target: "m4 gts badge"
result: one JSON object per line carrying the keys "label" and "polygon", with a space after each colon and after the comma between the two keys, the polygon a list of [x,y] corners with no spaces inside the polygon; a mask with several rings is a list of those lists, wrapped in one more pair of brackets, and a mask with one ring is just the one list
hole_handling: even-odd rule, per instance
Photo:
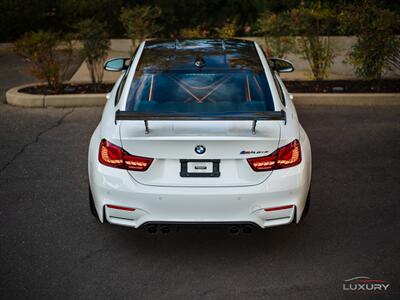
{"label": "m4 gts badge", "polygon": [[246,154],[265,154],[269,152],[267,151],[261,151],[263,150],[257,151],[252,151],[242,150],[240,153],[241,155]]}

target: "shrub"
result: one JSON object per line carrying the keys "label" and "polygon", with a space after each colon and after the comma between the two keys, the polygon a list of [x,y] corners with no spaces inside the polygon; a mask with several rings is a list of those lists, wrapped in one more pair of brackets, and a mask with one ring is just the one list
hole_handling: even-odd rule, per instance
{"label": "shrub", "polygon": [[161,30],[162,28],[157,22],[161,14],[161,9],[156,6],[152,7],[153,6],[140,5],[132,8],[126,9],[122,9],[122,12],[120,16],[120,19],[124,26],[128,35],[131,39],[133,43],[134,47],[137,46],[136,42],[139,41],[139,43],[145,40],[145,39],[153,36]]}
{"label": "shrub", "polygon": [[190,28],[184,28],[179,31],[179,37],[184,38],[203,38],[209,36],[210,33],[211,32],[202,26],[196,26],[198,27]]}
{"label": "shrub", "polygon": [[346,61],[350,62],[354,66],[355,72],[358,76],[367,79],[381,79],[386,71],[396,68],[400,68],[400,41],[399,37],[395,35],[398,30],[400,23],[399,16],[390,10],[379,7],[371,1],[365,0],[358,4],[349,6],[345,11],[341,13],[340,18],[342,28],[345,33],[351,32],[357,36],[357,42],[353,45]]}
{"label": "shrub", "polygon": [[295,40],[293,37],[287,36],[268,36],[270,37],[265,37],[266,51],[269,56],[284,58],[290,53],[294,52],[295,48]]}
{"label": "shrub", "polygon": [[218,37],[223,38],[231,38],[235,36],[237,31],[237,24],[236,20],[232,21],[229,21],[229,20],[220,28],[215,28],[216,33]]}
{"label": "shrub", "polygon": [[66,71],[71,61],[73,53],[72,40],[70,37],[62,36],[60,34],[52,32],[38,31],[39,32],[28,33],[26,34],[14,44],[16,53],[30,60],[32,64],[31,71],[32,74],[39,79],[47,82],[49,88],[58,92],[61,89],[62,81],[65,80]]}
{"label": "shrub", "polygon": [[82,57],[85,59],[90,75],[92,83],[94,87],[95,92],[97,91],[98,85],[102,83],[104,71],[103,66],[105,60],[109,49],[110,43],[105,30],[105,24],[91,19],[86,20],[81,22],[77,25],[78,33],[77,37],[81,40],[82,44],[81,53]]}
{"label": "shrub", "polygon": [[333,62],[334,54],[331,45],[329,37],[309,36],[307,37],[300,37],[298,41],[297,46],[299,50],[307,60],[310,66],[312,74],[312,78],[315,80],[322,80],[327,78],[329,68]]}
{"label": "shrub", "polygon": [[267,12],[262,14],[260,18],[257,20],[258,32],[263,34],[264,36],[266,47],[266,52],[268,56],[280,57],[283,58],[289,53],[295,51],[295,39],[291,36],[293,33],[291,27],[290,19],[288,13],[275,14]]}
{"label": "shrub", "polygon": [[297,44],[298,51],[306,58],[311,68],[313,79],[318,80],[326,79],[329,68],[333,62],[334,55],[329,36],[323,36],[332,26],[336,21],[335,14],[330,9],[321,7],[320,3],[318,3],[309,8],[303,7],[296,9],[292,9],[290,13],[292,23],[292,27],[295,33],[299,36]]}

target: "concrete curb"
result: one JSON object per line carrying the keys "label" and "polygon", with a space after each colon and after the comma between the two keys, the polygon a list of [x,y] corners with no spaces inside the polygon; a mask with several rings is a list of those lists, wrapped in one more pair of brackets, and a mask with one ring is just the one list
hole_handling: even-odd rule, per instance
{"label": "concrete curb", "polygon": [[6,93],[6,102],[11,105],[15,106],[26,107],[44,107],[44,95],[35,95],[24,93],[18,92],[18,89],[19,90],[26,87],[32,86],[34,84],[26,84],[9,89]]}
{"label": "concrete curb", "polygon": [[294,103],[302,105],[321,105],[344,106],[400,106],[400,93],[294,93]]}
{"label": "concrete curb", "polygon": [[34,84],[30,84],[24,85],[9,89],[6,93],[6,102],[11,105],[15,106],[24,107],[38,108],[49,107],[72,107],[103,106],[106,101],[106,94],[75,94],[53,95],[36,95],[19,92],[20,89],[34,85],[38,85],[38,83]]}
{"label": "concrete curb", "polygon": [[[343,106],[400,106],[400,93],[315,93],[293,93],[295,103],[301,105],[320,105]],[[35,84],[31,84],[19,86],[11,89],[6,92],[6,99],[8,104],[16,106],[25,107],[69,107],[92,106],[103,106],[106,101],[106,94],[75,94],[53,95],[35,95],[18,92],[22,88],[38,84]]]}

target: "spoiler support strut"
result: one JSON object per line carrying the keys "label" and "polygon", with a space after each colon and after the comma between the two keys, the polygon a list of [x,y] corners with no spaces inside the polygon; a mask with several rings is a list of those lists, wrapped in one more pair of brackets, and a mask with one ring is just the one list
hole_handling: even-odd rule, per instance
{"label": "spoiler support strut", "polygon": [[149,131],[148,120],[144,120],[145,128],[145,134],[149,134]]}

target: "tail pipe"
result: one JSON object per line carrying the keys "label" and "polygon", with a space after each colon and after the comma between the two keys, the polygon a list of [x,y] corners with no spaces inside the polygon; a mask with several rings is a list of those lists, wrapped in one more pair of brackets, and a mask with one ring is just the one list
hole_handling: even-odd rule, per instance
{"label": "tail pipe", "polygon": [[160,229],[161,233],[166,234],[168,234],[170,231],[170,227],[167,225],[162,225]]}
{"label": "tail pipe", "polygon": [[231,227],[230,225],[229,231],[231,234],[236,235],[240,233],[240,229],[239,226],[233,225]]}
{"label": "tail pipe", "polygon": [[251,233],[253,228],[251,225],[245,225],[241,226],[237,225],[233,225],[229,227],[229,232],[234,235],[237,235],[241,233],[241,232],[247,234]]}
{"label": "tail pipe", "polygon": [[157,226],[155,225],[150,225],[147,227],[147,231],[152,234],[155,234],[157,231]]}

